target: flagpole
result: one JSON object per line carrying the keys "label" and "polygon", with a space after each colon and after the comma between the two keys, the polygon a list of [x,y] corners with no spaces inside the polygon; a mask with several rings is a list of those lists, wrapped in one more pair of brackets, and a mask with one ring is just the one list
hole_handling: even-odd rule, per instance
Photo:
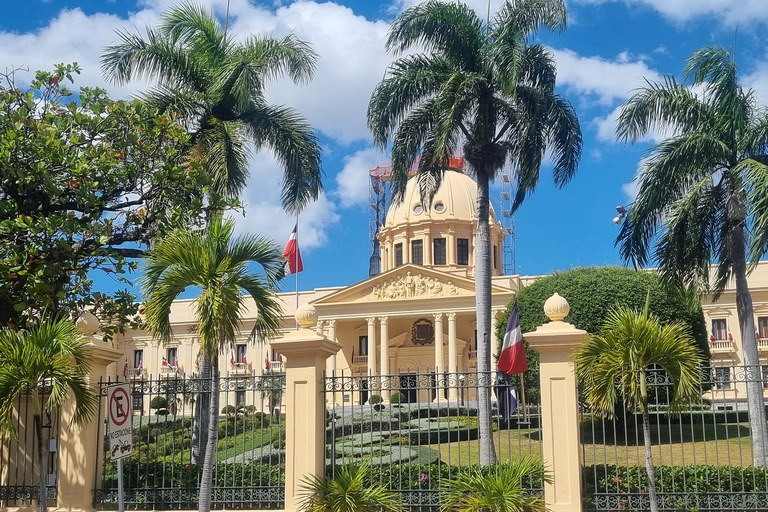
{"label": "flagpole", "polygon": [[[296,311],[298,311],[299,303],[299,273],[298,270],[295,274],[295,303]],[[298,227],[299,219],[299,214],[297,211],[296,224],[296,241],[297,249],[299,246],[299,231]],[[298,248],[297,251],[293,256],[296,262],[297,267],[298,265]],[[299,330],[299,325],[297,320],[296,323],[296,330]]]}
{"label": "flagpole", "polygon": [[523,372],[519,374],[520,379],[521,393],[521,405],[523,412],[523,422],[526,423],[528,422],[527,417],[527,411],[525,397],[524,374]]}

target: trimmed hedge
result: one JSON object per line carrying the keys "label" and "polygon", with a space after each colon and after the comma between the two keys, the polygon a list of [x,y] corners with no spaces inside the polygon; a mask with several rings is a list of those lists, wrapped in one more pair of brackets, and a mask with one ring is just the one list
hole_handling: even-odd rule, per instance
{"label": "trimmed hedge", "polygon": [[[138,462],[130,460],[126,460],[123,465],[124,484],[128,489],[160,487],[193,488],[198,487],[202,465],[155,462]],[[283,464],[265,464],[253,462],[237,463],[238,464],[221,463],[215,464],[213,470],[213,487],[243,487],[253,485],[272,486],[277,487],[284,486],[285,473]],[[116,464],[111,462],[105,466],[103,481],[103,489],[117,489],[117,477]]]}

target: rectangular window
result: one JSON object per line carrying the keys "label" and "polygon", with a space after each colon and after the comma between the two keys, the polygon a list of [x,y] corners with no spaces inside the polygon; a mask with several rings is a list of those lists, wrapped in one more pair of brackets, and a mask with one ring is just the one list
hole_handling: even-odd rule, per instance
{"label": "rectangular window", "polygon": [[399,243],[394,245],[395,253],[395,266],[401,266],[403,263],[403,247],[402,243]]}
{"label": "rectangular window", "polygon": [[133,355],[133,368],[143,368],[143,350],[134,350]]}
{"label": "rectangular window", "polygon": [[363,356],[369,355],[368,354],[368,337],[367,335],[365,336],[359,336],[358,353],[358,355]]}
{"label": "rectangular window", "polygon": [[498,248],[495,244],[493,247],[493,268],[494,270],[498,270]]}
{"label": "rectangular window", "polygon": [[457,241],[457,265],[469,265],[469,239],[458,238]]}
{"label": "rectangular window", "polygon": [[760,339],[764,339],[768,338],[768,317],[758,317],[758,336]]}
{"label": "rectangular window", "polygon": [[168,348],[166,358],[169,366],[174,368],[177,364],[177,348]]}
{"label": "rectangular window", "polygon": [[433,257],[434,265],[446,265],[446,238],[437,238],[433,240]]}
{"label": "rectangular window", "polygon": [[727,331],[727,327],[725,319],[712,319],[712,334],[715,340],[728,340]]}
{"label": "rectangular window", "polygon": [[726,367],[715,367],[715,381],[716,389],[724,390],[731,389],[731,381],[730,368]]}
{"label": "rectangular window", "polygon": [[246,350],[247,346],[244,344],[237,344],[236,347],[236,362],[239,363],[247,363],[246,356]]}
{"label": "rectangular window", "polygon": [[246,400],[246,391],[242,390],[236,390],[236,405],[239,406],[245,406]]}
{"label": "rectangular window", "polygon": [[411,262],[416,265],[423,265],[423,240],[412,240],[411,245]]}

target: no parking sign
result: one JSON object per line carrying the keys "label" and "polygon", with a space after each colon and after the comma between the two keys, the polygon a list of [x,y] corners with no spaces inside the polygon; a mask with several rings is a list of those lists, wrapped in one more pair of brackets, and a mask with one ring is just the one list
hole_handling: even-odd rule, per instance
{"label": "no parking sign", "polygon": [[130,402],[130,388],[128,384],[120,384],[108,388],[107,398],[109,423],[108,434],[110,442],[110,454],[112,460],[119,460],[132,454],[132,428]]}

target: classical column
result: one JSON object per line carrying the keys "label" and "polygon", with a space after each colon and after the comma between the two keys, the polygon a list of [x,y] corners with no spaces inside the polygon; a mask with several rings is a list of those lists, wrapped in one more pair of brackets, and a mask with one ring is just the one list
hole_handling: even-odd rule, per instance
{"label": "classical column", "polygon": [[443,344],[443,313],[437,313],[433,315],[435,320],[434,326],[435,336],[435,362],[434,366],[435,370],[436,394],[435,401],[442,399],[442,388],[441,383],[445,372]]}
{"label": "classical column", "polygon": [[388,329],[388,317],[379,317],[380,327],[380,354],[381,368],[380,375],[382,376],[380,381],[381,395],[384,401],[388,402],[390,395],[390,382],[389,377],[390,373],[388,345],[389,340]]}
{"label": "classical column", "polygon": [[323,476],[325,472],[325,451],[326,407],[322,374],[327,358],[341,349],[340,345],[320,335],[312,328],[317,318],[314,308],[310,305],[302,305],[296,312],[295,317],[301,329],[285,334],[282,338],[271,342],[276,351],[286,356],[285,369],[286,390],[285,394],[286,406],[285,503],[284,512],[294,512],[299,510],[299,504],[303,494],[302,483],[312,476]]}
{"label": "classical column", "polygon": [[454,229],[450,228],[449,227],[446,239],[447,265],[452,266],[457,266],[457,261],[456,238]]}
{"label": "classical column", "polygon": [[375,346],[376,334],[375,327],[376,317],[367,317],[367,372],[370,377],[376,374],[376,359]]}
{"label": "classical column", "polygon": [[322,320],[318,320],[316,325],[315,328],[315,332],[319,335],[323,335],[324,333],[324,321]]}
{"label": "classical column", "polygon": [[456,326],[456,312],[450,312],[446,314],[448,321],[448,370],[450,374],[449,379],[450,383],[449,394],[449,400],[456,401],[458,398],[457,386],[458,382],[458,358],[457,349]]}
{"label": "classical column", "polygon": [[[327,321],[328,329],[328,336],[327,336],[330,341],[337,342],[336,337],[336,319],[331,319]],[[337,365],[336,352],[329,357],[329,363],[327,367],[329,375],[334,375],[337,370]]]}
{"label": "classical column", "polygon": [[587,332],[577,329],[571,324],[562,321],[569,312],[567,300],[555,294],[545,302],[544,309],[550,322],[538,327],[533,333],[526,333],[524,337],[531,347],[540,354],[540,378],[542,452],[545,464],[550,469],[553,479],[544,485],[544,495],[547,507],[554,512],[578,512],[582,511],[581,492],[581,457],[577,386],[572,359],[574,348],[587,340]]}
{"label": "classical column", "polygon": [[428,230],[424,233],[423,242],[423,264],[426,266],[433,266],[432,253],[432,240],[430,232]]}

